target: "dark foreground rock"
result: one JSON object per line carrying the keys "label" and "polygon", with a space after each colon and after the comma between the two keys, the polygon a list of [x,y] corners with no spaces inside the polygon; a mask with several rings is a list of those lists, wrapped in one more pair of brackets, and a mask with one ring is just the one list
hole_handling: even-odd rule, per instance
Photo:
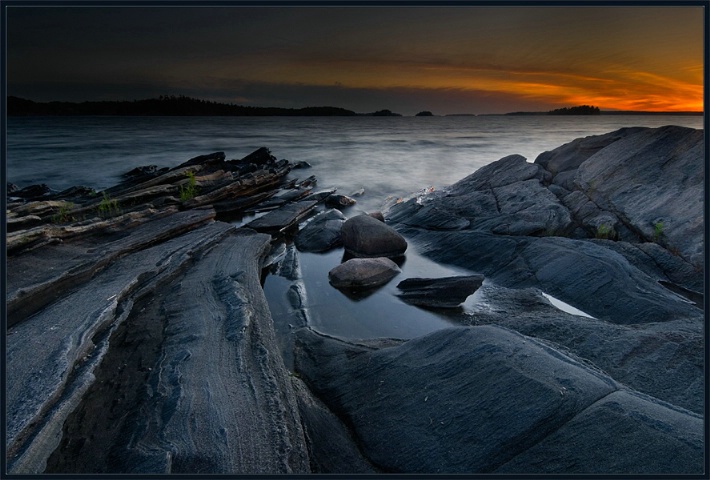
{"label": "dark foreground rock", "polygon": [[[8,237],[7,423],[6,438],[8,471],[15,474],[60,473],[76,474],[129,473],[251,474],[309,473],[316,468],[345,468],[346,463],[363,471],[372,471],[363,460],[311,461],[315,425],[305,430],[301,408],[314,418],[317,404],[295,383],[280,354],[270,313],[259,281],[273,237],[220,221],[220,214],[242,215],[278,194],[286,200],[268,213],[270,223],[264,229],[277,231],[294,225],[319,202],[293,203],[287,200],[301,197],[303,184],[285,180],[292,166],[286,161],[277,161],[263,148],[239,161],[228,161],[222,152],[196,157],[168,171],[147,169],[133,172],[125,182],[93,196],[78,188],[64,200],[11,201],[7,210],[15,225]],[[357,453],[344,428],[335,417],[327,417],[329,427],[341,429],[342,437],[336,448]],[[221,205],[219,214],[212,206]]]}
{"label": "dark foreground rock", "polygon": [[403,292],[398,296],[406,302],[415,305],[433,308],[455,308],[459,306],[482,285],[484,278],[481,274],[480,275],[465,276],[438,278],[410,278],[401,282],[396,286]]}
{"label": "dark foreground rock", "polygon": [[386,472],[447,473],[603,473],[630,474],[653,473],[701,473],[703,468],[703,417],[624,388],[602,372],[529,337],[497,326],[449,328],[390,348],[375,348],[350,344],[321,336],[307,329],[299,331],[296,356],[297,367],[306,382],[329,407],[351,425],[366,456]]}

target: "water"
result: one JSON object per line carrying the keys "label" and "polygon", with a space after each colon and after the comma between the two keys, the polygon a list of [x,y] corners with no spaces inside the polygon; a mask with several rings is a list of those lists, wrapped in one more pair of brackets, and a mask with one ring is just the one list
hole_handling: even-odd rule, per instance
{"label": "water", "polygon": [[[9,118],[7,129],[7,180],[22,187],[42,182],[57,190],[80,184],[101,190],[117,183],[123,173],[137,166],[154,164],[160,167],[173,167],[197,155],[223,150],[229,159],[242,157],[264,145],[279,159],[309,162],[314,168],[294,171],[292,175],[316,175],[320,187],[336,187],[343,195],[364,188],[365,195],[357,198],[359,204],[345,212],[349,217],[361,211],[378,211],[390,196],[401,197],[429,187],[439,188],[452,184],[485,165],[510,154],[521,154],[531,162],[541,153],[583,136],[608,133],[621,127],[679,125],[702,129],[702,116],[609,116],[587,117],[525,116],[485,116],[477,117],[155,117],[53,117]],[[329,286],[327,272],[342,262],[342,248],[325,254],[299,254],[301,280],[305,290],[305,308],[310,326],[324,333],[344,338],[411,338],[453,325],[445,313],[421,309],[402,302],[396,295],[398,282],[409,277],[439,277],[475,273],[430,262],[416,253],[416,245],[410,245],[400,274],[379,290],[357,299]],[[272,274],[263,283],[281,341],[287,345],[293,309],[287,297],[293,282]],[[462,305],[462,311],[475,311],[476,293]],[[558,308],[579,315],[584,313],[549,298]]]}
{"label": "water", "polygon": [[137,166],[154,164],[160,167],[172,167],[195,156],[223,150],[229,159],[240,158],[262,146],[268,147],[276,157],[293,161],[307,161],[314,166],[311,170],[299,171],[299,175],[316,175],[321,187],[337,187],[339,193],[347,194],[364,187],[366,194],[358,199],[361,210],[378,210],[388,195],[400,197],[430,186],[437,188],[451,184],[489,163],[511,154],[521,154],[531,162],[541,153],[583,136],[606,133],[622,127],[635,126],[657,127],[670,124],[702,128],[702,116],[603,116],[581,117],[537,116],[457,116],[453,117],[10,117],[7,126],[7,180],[21,187],[44,182],[57,191],[81,184],[100,190],[116,184],[125,172]]}

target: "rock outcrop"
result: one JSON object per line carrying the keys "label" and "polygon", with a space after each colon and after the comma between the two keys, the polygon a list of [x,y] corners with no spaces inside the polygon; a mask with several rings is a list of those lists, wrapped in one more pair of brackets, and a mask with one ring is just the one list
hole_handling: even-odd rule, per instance
{"label": "rock outcrop", "polygon": [[[99,193],[80,187],[57,193],[46,187],[8,190],[7,281],[7,463],[9,473],[259,474],[362,473],[685,475],[704,473],[704,375],[703,132],[677,127],[631,128],[571,142],[528,162],[517,154],[502,158],[447,188],[393,204],[382,218],[361,214],[347,220],[334,209],[318,215],[298,233],[298,225],[317,212],[336,189],[312,192],[317,179],[287,179],[293,166],[262,148],[239,160],[227,160],[223,152],[195,157],[171,169],[138,168],[121,184]],[[458,324],[412,340],[345,341],[318,333],[310,327],[306,287],[300,277],[299,251],[328,251],[342,241],[348,259],[329,273],[330,283],[357,299],[396,276],[410,241],[419,253],[471,272],[458,277],[405,280],[398,285],[402,300],[430,309]],[[262,287],[265,267],[287,287],[288,309],[269,308]],[[475,291],[476,303],[454,309]]]}
{"label": "rock outcrop", "polygon": [[497,326],[448,328],[386,349],[356,345],[324,337],[304,328],[297,336],[297,367],[306,382],[327,405],[351,425],[365,453],[377,467],[392,473],[597,473],[633,474],[702,472],[703,465],[703,417],[629,390],[601,372],[537,340]]}
{"label": "rock outcrop", "polygon": [[[292,167],[286,160],[278,161],[264,148],[240,160],[228,161],[222,152],[197,157],[167,171],[148,168],[131,171],[124,183],[90,196],[83,188],[67,192],[60,202],[43,188],[27,191],[23,201],[13,192],[7,209],[14,227],[8,235],[7,433],[8,472],[13,473],[135,473],[247,474],[310,473],[313,427],[305,430],[299,408],[315,411],[284,365],[260,281],[273,236],[219,220],[256,211],[268,211],[252,225],[275,234],[293,226],[326,197],[306,202],[292,202],[308,193],[314,179],[298,183],[285,179]],[[366,472],[368,463],[355,457],[350,461]],[[345,436],[339,448],[353,451]]]}

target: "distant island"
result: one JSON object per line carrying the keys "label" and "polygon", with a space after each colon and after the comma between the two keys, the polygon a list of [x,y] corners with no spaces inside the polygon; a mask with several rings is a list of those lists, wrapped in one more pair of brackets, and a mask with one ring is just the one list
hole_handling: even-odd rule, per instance
{"label": "distant island", "polygon": [[561,108],[548,111],[530,112],[514,112],[503,114],[506,115],[702,115],[704,112],[684,112],[680,111],[676,112],[664,112],[642,111],[618,111],[614,110],[610,111],[602,111],[599,107],[587,105]]}
{"label": "distant island", "polygon": [[[127,101],[95,101],[73,102],[60,101],[38,102],[14,96],[7,96],[7,116],[14,116],[374,116],[401,117],[401,114],[384,109],[369,113],[358,113],[344,108],[327,106],[293,108],[245,106],[198,99],[186,96],[162,95],[157,98]],[[507,113],[485,114],[461,113],[443,115],[445,116],[548,115],[695,115],[702,116],[703,112],[604,111],[595,106],[583,105],[546,111],[528,112],[523,111]],[[430,111],[422,111],[413,116],[436,116]]]}
{"label": "distant island", "polygon": [[67,102],[60,101],[38,102],[13,96],[7,97],[7,116],[73,116],[77,115],[96,116],[402,116],[386,109],[370,113],[358,113],[343,108],[326,106],[298,108],[258,107],[221,103],[182,96],[171,95],[150,99],[127,101],[101,101]]}

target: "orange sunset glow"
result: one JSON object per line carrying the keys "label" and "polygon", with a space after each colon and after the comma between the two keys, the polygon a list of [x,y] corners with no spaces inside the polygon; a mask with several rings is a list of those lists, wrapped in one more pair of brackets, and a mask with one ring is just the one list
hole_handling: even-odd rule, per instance
{"label": "orange sunset glow", "polygon": [[[134,9],[128,7],[11,9],[9,13],[8,94],[40,100],[69,100],[139,98],[168,92],[249,105],[293,107],[331,105],[363,111],[382,107],[382,99],[392,99],[388,106],[409,115],[424,108],[442,113],[501,113],[518,110],[541,110],[586,104],[609,110],[674,111],[703,111],[703,9],[696,6],[683,7],[627,6],[494,7],[490,6],[411,7],[312,7],[258,8],[254,7]],[[154,26],[173,23],[180,25],[181,34]],[[132,35],[122,34],[128,24]],[[62,44],[61,54],[54,46]]]}

